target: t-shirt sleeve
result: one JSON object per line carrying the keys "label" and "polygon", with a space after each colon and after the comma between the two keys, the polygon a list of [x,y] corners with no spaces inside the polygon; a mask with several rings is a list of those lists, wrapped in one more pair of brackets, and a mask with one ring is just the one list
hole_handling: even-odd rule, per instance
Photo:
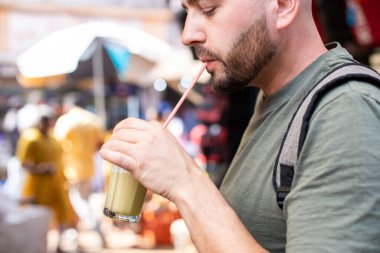
{"label": "t-shirt sleeve", "polygon": [[301,152],[293,183],[293,188],[286,200],[284,210],[287,221],[287,241],[286,252],[319,252],[380,252],[380,246],[380,98],[380,90],[374,87],[358,91],[350,84],[341,89],[341,93],[333,98],[325,98],[313,114],[309,130]]}

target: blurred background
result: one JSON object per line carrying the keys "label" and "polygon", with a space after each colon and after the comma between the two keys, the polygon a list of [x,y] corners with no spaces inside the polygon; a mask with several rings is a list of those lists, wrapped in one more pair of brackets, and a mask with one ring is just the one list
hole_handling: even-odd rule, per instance
{"label": "blurred background", "polygon": [[[112,165],[102,160],[97,152],[102,143],[108,139],[115,124],[124,118],[134,117],[161,122],[167,117],[202,65],[195,57],[191,49],[181,45],[181,34],[186,16],[178,0],[0,0],[0,253],[93,252],[196,252],[184,223],[174,205],[165,199],[148,192],[143,208],[141,222],[134,224],[119,222],[104,217],[102,213]],[[242,134],[253,112],[257,89],[251,88],[226,96],[213,94],[208,84],[210,76],[204,73],[168,128],[215,184],[219,186],[237,148]],[[380,0],[313,0],[313,13],[324,42],[339,41],[358,61],[380,70]],[[42,137],[45,132],[49,136],[48,143]],[[60,197],[50,199],[50,192]]]}

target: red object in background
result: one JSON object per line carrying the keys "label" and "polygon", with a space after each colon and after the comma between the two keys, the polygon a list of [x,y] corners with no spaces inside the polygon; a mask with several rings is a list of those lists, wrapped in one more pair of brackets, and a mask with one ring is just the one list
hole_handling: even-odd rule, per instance
{"label": "red object in background", "polygon": [[190,141],[199,146],[201,145],[202,137],[203,135],[207,133],[207,126],[202,124],[197,124],[199,125],[194,126],[191,130],[189,134],[189,137]]}
{"label": "red object in background", "polygon": [[380,46],[380,16],[379,18],[380,10],[380,0],[346,0],[349,13],[349,15],[353,15],[353,20],[352,29],[358,43],[363,46],[369,47]]}
{"label": "red object in background", "polygon": [[202,93],[205,99],[205,103],[198,107],[196,113],[199,120],[205,123],[211,124],[220,122],[224,112],[228,105],[228,101],[226,96],[220,96],[213,92],[211,86],[212,85],[205,85],[202,89]]}
{"label": "red object in background", "polygon": [[178,211],[165,208],[154,211],[148,210],[144,210],[142,214],[141,223],[142,228],[141,235],[150,241],[153,247],[159,246],[172,245],[170,230],[170,226],[173,221],[178,219],[181,217]]}

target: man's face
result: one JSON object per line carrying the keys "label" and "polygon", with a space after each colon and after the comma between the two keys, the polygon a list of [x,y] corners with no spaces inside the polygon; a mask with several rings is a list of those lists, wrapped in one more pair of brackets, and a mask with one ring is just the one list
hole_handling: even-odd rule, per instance
{"label": "man's face", "polygon": [[[248,85],[251,81],[255,79],[259,73],[273,57],[276,52],[276,45],[271,39],[266,24],[266,20],[264,15],[254,20],[251,15],[244,20],[244,15],[251,10],[247,10],[243,13],[232,9],[234,5],[224,4],[220,3],[224,1],[200,0],[196,4],[192,6],[196,10],[198,8],[202,10],[202,4],[209,3],[204,6],[217,6],[212,16],[202,17],[202,11],[197,15],[188,15],[188,19],[195,18],[195,22],[191,20],[187,20],[186,25],[191,26],[194,22],[196,31],[191,28],[185,27],[183,39],[184,43],[195,47],[196,53],[200,60],[207,62],[207,69],[212,76],[212,87],[218,93],[225,94],[239,90]],[[193,40],[184,40],[191,38],[184,34],[188,31],[202,33],[203,37],[194,35]],[[225,21],[220,23],[224,15]],[[228,12],[235,13],[235,15],[227,14]],[[221,33],[216,32],[216,29],[220,29]]]}

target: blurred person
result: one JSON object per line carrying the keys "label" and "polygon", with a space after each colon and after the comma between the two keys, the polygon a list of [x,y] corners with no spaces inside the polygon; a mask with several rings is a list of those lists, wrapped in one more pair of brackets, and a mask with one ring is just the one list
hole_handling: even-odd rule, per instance
{"label": "blurred person", "polygon": [[[50,133],[50,119],[51,115],[44,113],[40,111],[40,119],[35,127],[30,128],[24,131],[21,135],[17,145],[17,156],[23,168],[26,169],[27,173],[23,186],[22,195],[22,203],[29,203],[47,206],[52,209],[55,216],[55,220],[58,225],[58,229],[61,235],[66,230],[71,227],[75,226],[76,218],[69,199],[67,190],[65,188],[65,181],[63,172],[61,147],[54,137]],[[58,244],[58,251],[61,251],[60,247],[61,241]]]}
{"label": "blurred person", "polygon": [[38,125],[39,117],[39,112],[38,105],[42,104],[46,104],[46,103],[43,91],[39,90],[33,90],[28,93],[26,100],[26,102],[17,112],[17,127],[20,134],[25,130],[34,127],[37,123]]}
{"label": "blurred person", "polygon": [[[227,169],[227,165],[229,164],[228,157],[228,148],[231,148],[227,145],[228,135],[228,131],[225,125],[225,116],[230,106],[226,96],[219,96],[212,92],[210,85],[203,87],[202,93],[205,97],[205,102],[197,111],[197,116],[207,127],[207,131],[202,136],[200,146],[203,153],[206,159],[206,170],[212,181],[219,187]],[[243,111],[239,114],[243,119]]]}
{"label": "blurred person", "polygon": [[207,132],[202,136],[201,144],[201,148],[202,152],[205,156],[206,160],[206,170],[212,181],[219,187],[225,175],[227,168],[227,147],[226,149],[227,141],[227,131],[226,127],[217,123],[207,126]]}
{"label": "blurred person", "polygon": [[67,179],[70,186],[69,192],[72,203],[81,221],[86,226],[91,229],[95,229],[99,232],[104,243],[103,235],[100,231],[99,224],[91,210],[89,203],[89,198],[92,191],[92,182],[95,172],[95,156],[104,139],[104,134],[100,119],[96,114],[84,109],[83,98],[81,94],[73,92],[66,95],[63,100],[63,114],[57,119],[54,130],[54,136],[60,141],[63,152],[64,174]]}
{"label": "blurred person", "polygon": [[5,115],[3,123],[3,128],[6,133],[11,146],[11,151],[10,155],[13,156],[7,161],[2,161],[7,163],[7,178],[4,185],[3,190],[7,195],[13,199],[18,200],[21,198],[21,190],[25,177],[25,173],[16,155],[17,144],[21,133],[26,130],[31,128],[35,128],[39,121],[41,113],[45,113],[50,114],[50,107],[45,104],[43,91],[37,90],[32,90],[27,96],[25,105],[22,102],[22,98],[17,95],[12,96],[8,101],[9,107]]}
{"label": "blurred person", "polygon": [[17,113],[18,111],[21,107],[21,98],[17,95],[15,95],[8,99],[7,103],[8,107],[6,112],[4,116],[2,128],[6,135],[9,142],[11,146],[11,156],[15,155],[16,146],[19,136],[19,132],[17,126]]}
{"label": "blurred person", "polygon": [[351,55],[336,42],[325,46],[313,21],[311,0],[183,0],[182,4],[187,11],[187,19],[182,38],[184,44],[195,47],[195,51],[199,59],[207,64],[207,70],[212,76],[212,86],[215,92],[227,93],[242,89],[247,86],[255,86],[260,88],[254,114],[243,136],[238,150],[219,189],[212,183],[171,134],[161,126],[138,119],[128,118],[116,126],[111,137],[103,146],[100,152],[103,158],[129,171],[146,187],[175,203],[190,232],[191,237],[199,253],[275,252],[378,252],[380,248],[380,194],[380,152],[380,136],[378,132],[380,125],[380,90],[367,80],[353,80],[344,82],[320,99],[310,120],[306,138],[300,151],[291,189],[281,210],[273,185],[273,175],[278,153],[289,124],[300,103],[313,88],[315,84],[334,69],[355,62]]}

